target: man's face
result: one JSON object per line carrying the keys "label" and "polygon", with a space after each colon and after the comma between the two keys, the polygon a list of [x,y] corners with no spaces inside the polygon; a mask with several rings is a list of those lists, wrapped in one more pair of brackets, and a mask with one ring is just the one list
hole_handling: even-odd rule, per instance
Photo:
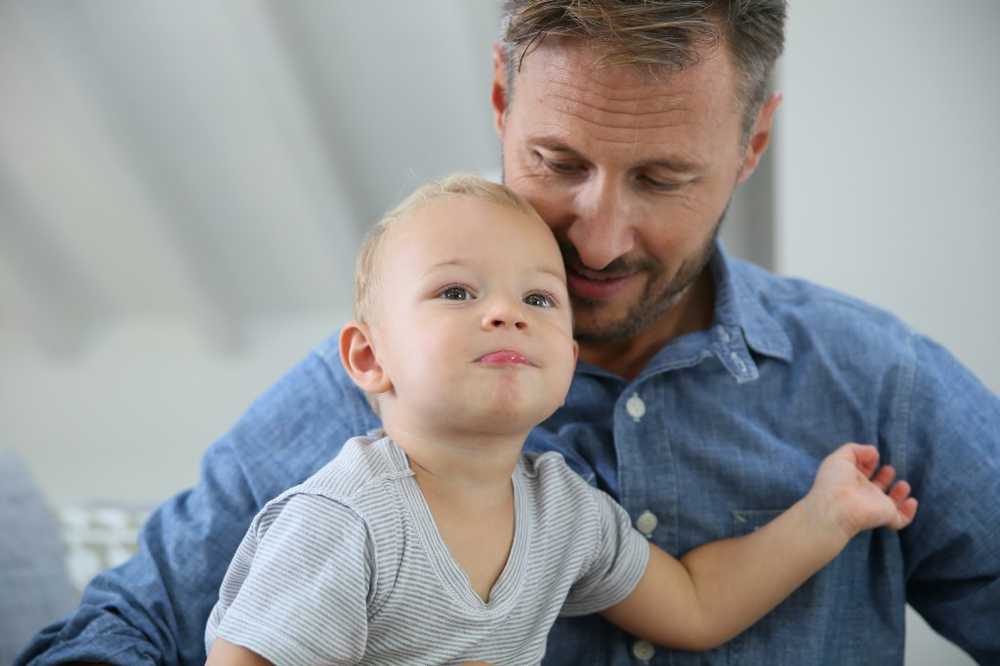
{"label": "man's face", "polygon": [[631,337],[664,314],[701,272],[712,253],[714,236],[739,178],[746,154],[741,148],[741,108],[735,99],[735,77],[728,59],[720,52],[679,73],[643,70],[630,66],[595,67],[599,54],[579,42],[548,38],[526,56],[514,82],[512,100],[506,109],[493,93],[502,145],[505,182],[534,205],[557,236],[566,264],[568,284],[574,307],[576,335],[582,341],[607,341]]}
{"label": "man's face", "polygon": [[383,401],[384,414],[397,429],[449,431],[525,432],[562,405],[574,371],[576,347],[572,337],[571,313],[560,252],[549,230],[537,218],[487,201],[460,197],[430,201],[391,227],[378,256],[377,322],[372,328],[376,352],[393,386]]}

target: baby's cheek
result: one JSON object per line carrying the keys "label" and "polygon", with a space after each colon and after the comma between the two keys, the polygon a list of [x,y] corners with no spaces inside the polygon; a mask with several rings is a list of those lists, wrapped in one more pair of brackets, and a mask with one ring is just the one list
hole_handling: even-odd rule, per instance
{"label": "baby's cheek", "polygon": [[574,347],[570,347],[566,352],[562,362],[562,382],[567,392],[572,381],[576,365],[576,356]]}

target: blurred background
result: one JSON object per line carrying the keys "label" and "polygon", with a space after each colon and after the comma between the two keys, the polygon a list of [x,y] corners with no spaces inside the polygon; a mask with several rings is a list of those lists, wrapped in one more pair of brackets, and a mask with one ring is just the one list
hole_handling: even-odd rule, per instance
{"label": "blurred background", "polygon": [[[457,169],[498,175],[499,161],[489,102],[491,44],[498,32],[499,3],[488,0],[445,0],[349,2],[230,0],[192,2],[0,0],[0,412],[5,448],[20,456],[58,518],[75,586],[129,554],[136,527],[150,507],[195,482],[201,452],[236,420],[250,402],[348,317],[354,250],[367,224],[418,184]],[[1000,390],[999,297],[1000,72],[1000,5],[993,0],[882,0],[793,0],[776,86],[785,93],[771,152],[734,203],[723,233],[730,250],[777,272],[811,279],[883,306],[951,349],[995,391]],[[973,663],[940,641],[912,613],[908,666]]]}

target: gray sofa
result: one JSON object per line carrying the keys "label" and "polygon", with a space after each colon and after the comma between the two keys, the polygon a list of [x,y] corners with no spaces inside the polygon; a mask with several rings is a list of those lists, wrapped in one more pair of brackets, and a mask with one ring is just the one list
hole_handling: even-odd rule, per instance
{"label": "gray sofa", "polygon": [[70,611],[76,604],[77,595],[68,577],[65,562],[65,550],[60,538],[56,521],[46,505],[42,495],[21,460],[11,451],[0,450],[0,664],[12,663],[15,655],[39,629]]}

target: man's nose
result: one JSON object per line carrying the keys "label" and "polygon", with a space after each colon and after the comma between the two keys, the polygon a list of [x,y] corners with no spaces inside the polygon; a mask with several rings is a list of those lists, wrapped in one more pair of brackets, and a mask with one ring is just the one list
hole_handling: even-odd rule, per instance
{"label": "man's nose", "polygon": [[632,218],[634,211],[621,185],[612,178],[601,176],[594,178],[584,185],[576,199],[576,215],[566,231],[566,237],[571,242],[585,267],[596,270],[603,269],[616,259],[626,254],[635,247],[635,234]]}
{"label": "man's nose", "polygon": [[507,298],[494,298],[488,304],[483,316],[481,325],[484,330],[507,329],[524,330],[527,326],[527,320],[519,303]]}

